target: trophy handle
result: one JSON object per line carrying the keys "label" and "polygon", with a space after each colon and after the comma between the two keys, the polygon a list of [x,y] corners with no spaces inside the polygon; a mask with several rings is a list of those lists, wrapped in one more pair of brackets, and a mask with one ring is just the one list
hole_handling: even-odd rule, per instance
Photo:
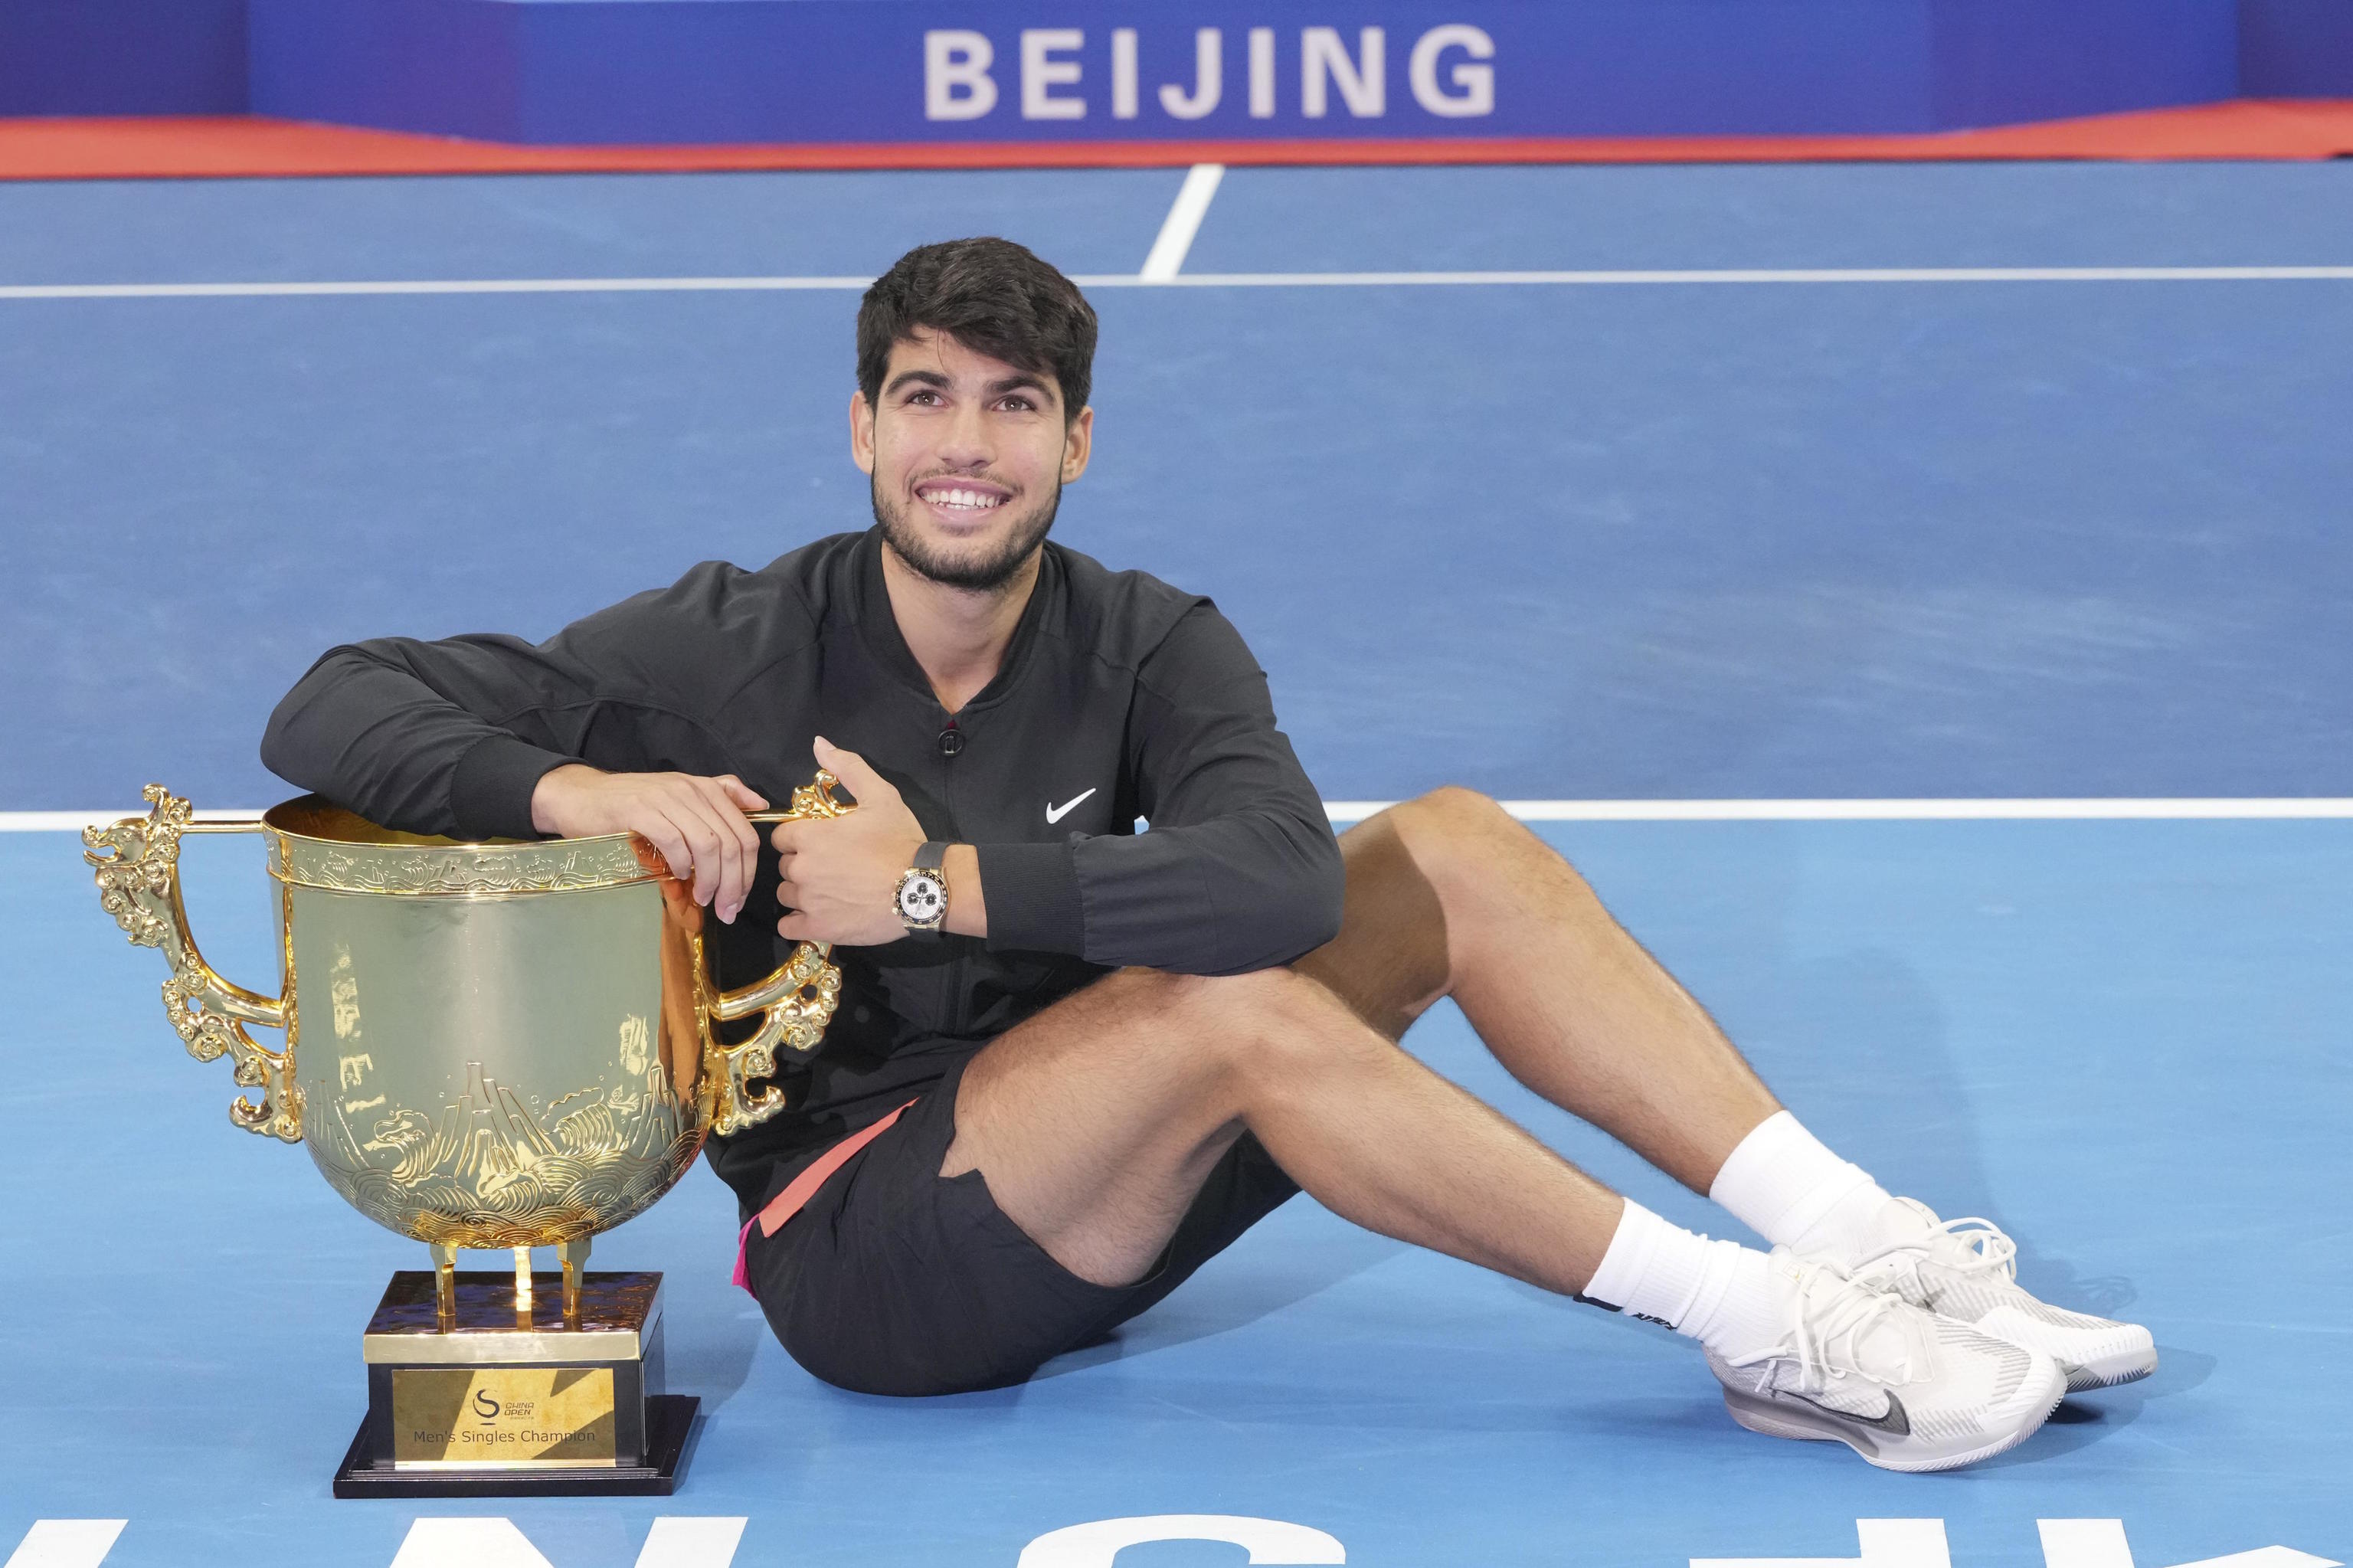
{"label": "trophy handle", "polygon": [[786,964],[754,985],[712,995],[708,1005],[712,1019],[729,1022],[761,1013],[760,1026],[749,1039],[735,1046],[713,1045],[725,1065],[712,1129],[727,1135],[758,1125],[785,1108],[786,1096],[773,1085],[754,1091],[753,1083],[774,1075],[778,1045],[804,1054],[814,1051],[839,1004],[841,980],[839,967],[828,961],[829,944],[801,943]]}
{"label": "trophy handle", "polygon": [[171,970],[161,990],[167,1016],[192,1055],[202,1062],[230,1055],[237,1085],[264,1091],[259,1100],[239,1096],[228,1107],[231,1120],[247,1130],[298,1143],[302,1138],[302,1095],[295,1081],[294,1048],[290,1037],[283,1053],[269,1052],[246,1033],[247,1022],[284,1029],[289,1010],[284,1000],[246,990],[219,976],[204,959],[189,927],[178,879],[179,839],[187,832],[251,832],[262,830],[259,820],[195,822],[188,800],[174,796],[161,784],[149,784],[142,792],[152,808],[147,817],[126,817],[107,827],[83,829],[84,860],[94,869],[100,902],[134,945],[160,948]]}
{"label": "trophy handle", "polygon": [[[709,1016],[715,1022],[732,1022],[760,1013],[760,1025],[750,1038],[734,1046],[712,1045],[723,1065],[712,1130],[728,1135],[761,1124],[786,1107],[786,1096],[773,1085],[755,1091],[752,1085],[774,1075],[778,1045],[804,1054],[815,1051],[839,1004],[841,980],[839,967],[829,961],[830,944],[800,943],[787,961],[763,980],[730,992],[707,987]],[[788,810],[751,814],[749,821],[765,825],[806,819],[840,817],[856,806],[833,795],[839,780],[821,768],[811,785],[796,789]]]}

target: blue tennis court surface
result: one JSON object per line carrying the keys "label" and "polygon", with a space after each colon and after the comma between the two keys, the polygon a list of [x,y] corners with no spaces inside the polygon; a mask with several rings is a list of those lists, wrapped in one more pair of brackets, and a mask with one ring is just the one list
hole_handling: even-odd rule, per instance
{"label": "blue tennis court surface", "polygon": [[[1217,275],[1570,270],[2263,267],[2353,264],[2353,166],[2094,165],[1230,172],[1184,263],[1199,287],[1133,287],[1180,173],[532,177],[0,186],[0,286],[859,278],[923,239],[1002,231],[1102,285],[1096,467],[1065,499],[1058,538],[1216,596],[1267,665],[1284,725],[1327,799],[1388,800],[1451,779],[1512,800],[2348,796],[2353,280],[1217,283]],[[727,1277],[733,1202],[706,1173],[597,1245],[598,1264],[667,1270],[671,1385],[705,1402],[686,1487],[662,1502],[337,1503],[327,1482],[365,1402],[355,1341],[387,1274],[424,1253],[357,1218],[292,1150],[228,1127],[227,1070],[185,1062],[154,1000],[164,969],[99,912],[70,833],[0,832],[6,1287],[0,1290],[0,1552],[42,1520],[127,1519],[105,1564],[392,1564],[418,1513],[505,1516],[555,1568],[626,1568],[659,1516],[744,1517],[737,1564],[1017,1566],[1028,1543],[1067,1525],[1145,1515],[1243,1515],[1324,1531],[1368,1568],[1858,1558],[1857,1520],[1941,1520],[1950,1564],[2166,1568],[2272,1547],[2353,1558],[2347,1184],[2353,832],[2337,821],[1546,823],[1621,917],[1710,1006],[1808,1124],[1898,1190],[2010,1228],[2038,1294],[2151,1325],[2164,1362],[2149,1382],[2072,1401],[2027,1446],[1974,1470],[1920,1478],[1736,1430],[1683,1342],[1359,1232],[1299,1199],[1120,1336],[1008,1393],[903,1404],[837,1393],[797,1371]],[[150,778],[215,808],[280,799],[252,754],[268,707],[322,649],[356,636],[503,629],[534,635],[714,555],[752,564],[867,517],[844,447],[854,289],[671,286],[628,291],[0,298],[0,505],[12,589],[0,626],[0,811],[131,810]],[[1447,1008],[1409,1045],[1667,1218],[1725,1234],[1732,1222],[1510,1083]],[[249,841],[191,845],[192,913],[215,965],[252,986],[271,973],[262,871]],[[1155,1542],[1121,1552],[1118,1568],[1239,1568],[1241,1546]],[[2130,1563],[2052,1537],[2051,1520],[2121,1520]],[[1913,1550],[1872,1568],[1945,1568]]]}

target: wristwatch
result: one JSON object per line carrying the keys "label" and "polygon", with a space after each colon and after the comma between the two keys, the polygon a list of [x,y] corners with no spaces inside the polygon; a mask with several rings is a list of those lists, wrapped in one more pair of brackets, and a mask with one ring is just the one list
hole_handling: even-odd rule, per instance
{"label": "wristwatch", "polygon": [[909,933],[935,934],[942,928],[947,910],[948,890],[943,865],[946,843],[932,841],[920,846],[909,869],[902,874],[893,897],[896,909]]}

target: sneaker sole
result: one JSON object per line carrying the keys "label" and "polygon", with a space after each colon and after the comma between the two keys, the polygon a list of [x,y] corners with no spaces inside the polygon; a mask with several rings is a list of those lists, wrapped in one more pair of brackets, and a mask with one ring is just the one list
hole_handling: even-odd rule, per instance
{"label": "sneaker sole", "polygon": [[1743,1428],[1764,1435],[1800,1440],[1842,1442],[1873,1467],[1904,1473],[1928,1473],[1964,1467],[1999,1455],[2021,1443],[2037,1432],[2070,1392],[2063,1377],[2042,1413],[2021,1428],[1992,1443],[1958,1454],[1907,1459],[1883,1455],[1862,1436],[1850,1431],[1831,1416],[1811,1417],[1805,1413],[1725,1388],[1724,1399],[1732,1419]]}
{"label": "sneaker sole", "polygon": [[2069,1393],[2082,1393],[2128,1383],[2147,1377],[2156,1371],[2159,1361],[2151,1337],[2146,1330],[2130,1325],[2116,1325],[2118,1329],[2134,1328],[2133,1342],[2082,1362],[2071,1361],[2051,1344],[2048,1338],[2012,1323],[1994,1328],[1983,1317],[1971,1323],[1977,1331],[2054,1358],[2064,1371]]}
{"label": "sneaker sole", "polygon": [[2145,1379],[2157,1370],[2157,1361],[2153,1355],[2144,1359],[2136,1352],[2128,1356],[2067,1368],[2067,1393],[2081,1393],[2117,1386]]}

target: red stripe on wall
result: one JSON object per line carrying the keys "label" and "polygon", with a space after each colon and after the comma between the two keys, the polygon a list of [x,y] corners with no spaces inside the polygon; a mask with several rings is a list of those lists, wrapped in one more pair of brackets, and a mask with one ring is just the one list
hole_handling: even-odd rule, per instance
{"label": "red stripe on wall", "polygon": [[2239,101],[2216,104],[1924,135],[1659,138],[1377,139],[759,145],[523,146],[255,118],[0,119],[0,179],[230,177],[554,172],[1176,166],[1205,162],[1264,165],[1702,163],[2085,159],[2166,160],[2309,159],[2353,155],[2353,101]]}

